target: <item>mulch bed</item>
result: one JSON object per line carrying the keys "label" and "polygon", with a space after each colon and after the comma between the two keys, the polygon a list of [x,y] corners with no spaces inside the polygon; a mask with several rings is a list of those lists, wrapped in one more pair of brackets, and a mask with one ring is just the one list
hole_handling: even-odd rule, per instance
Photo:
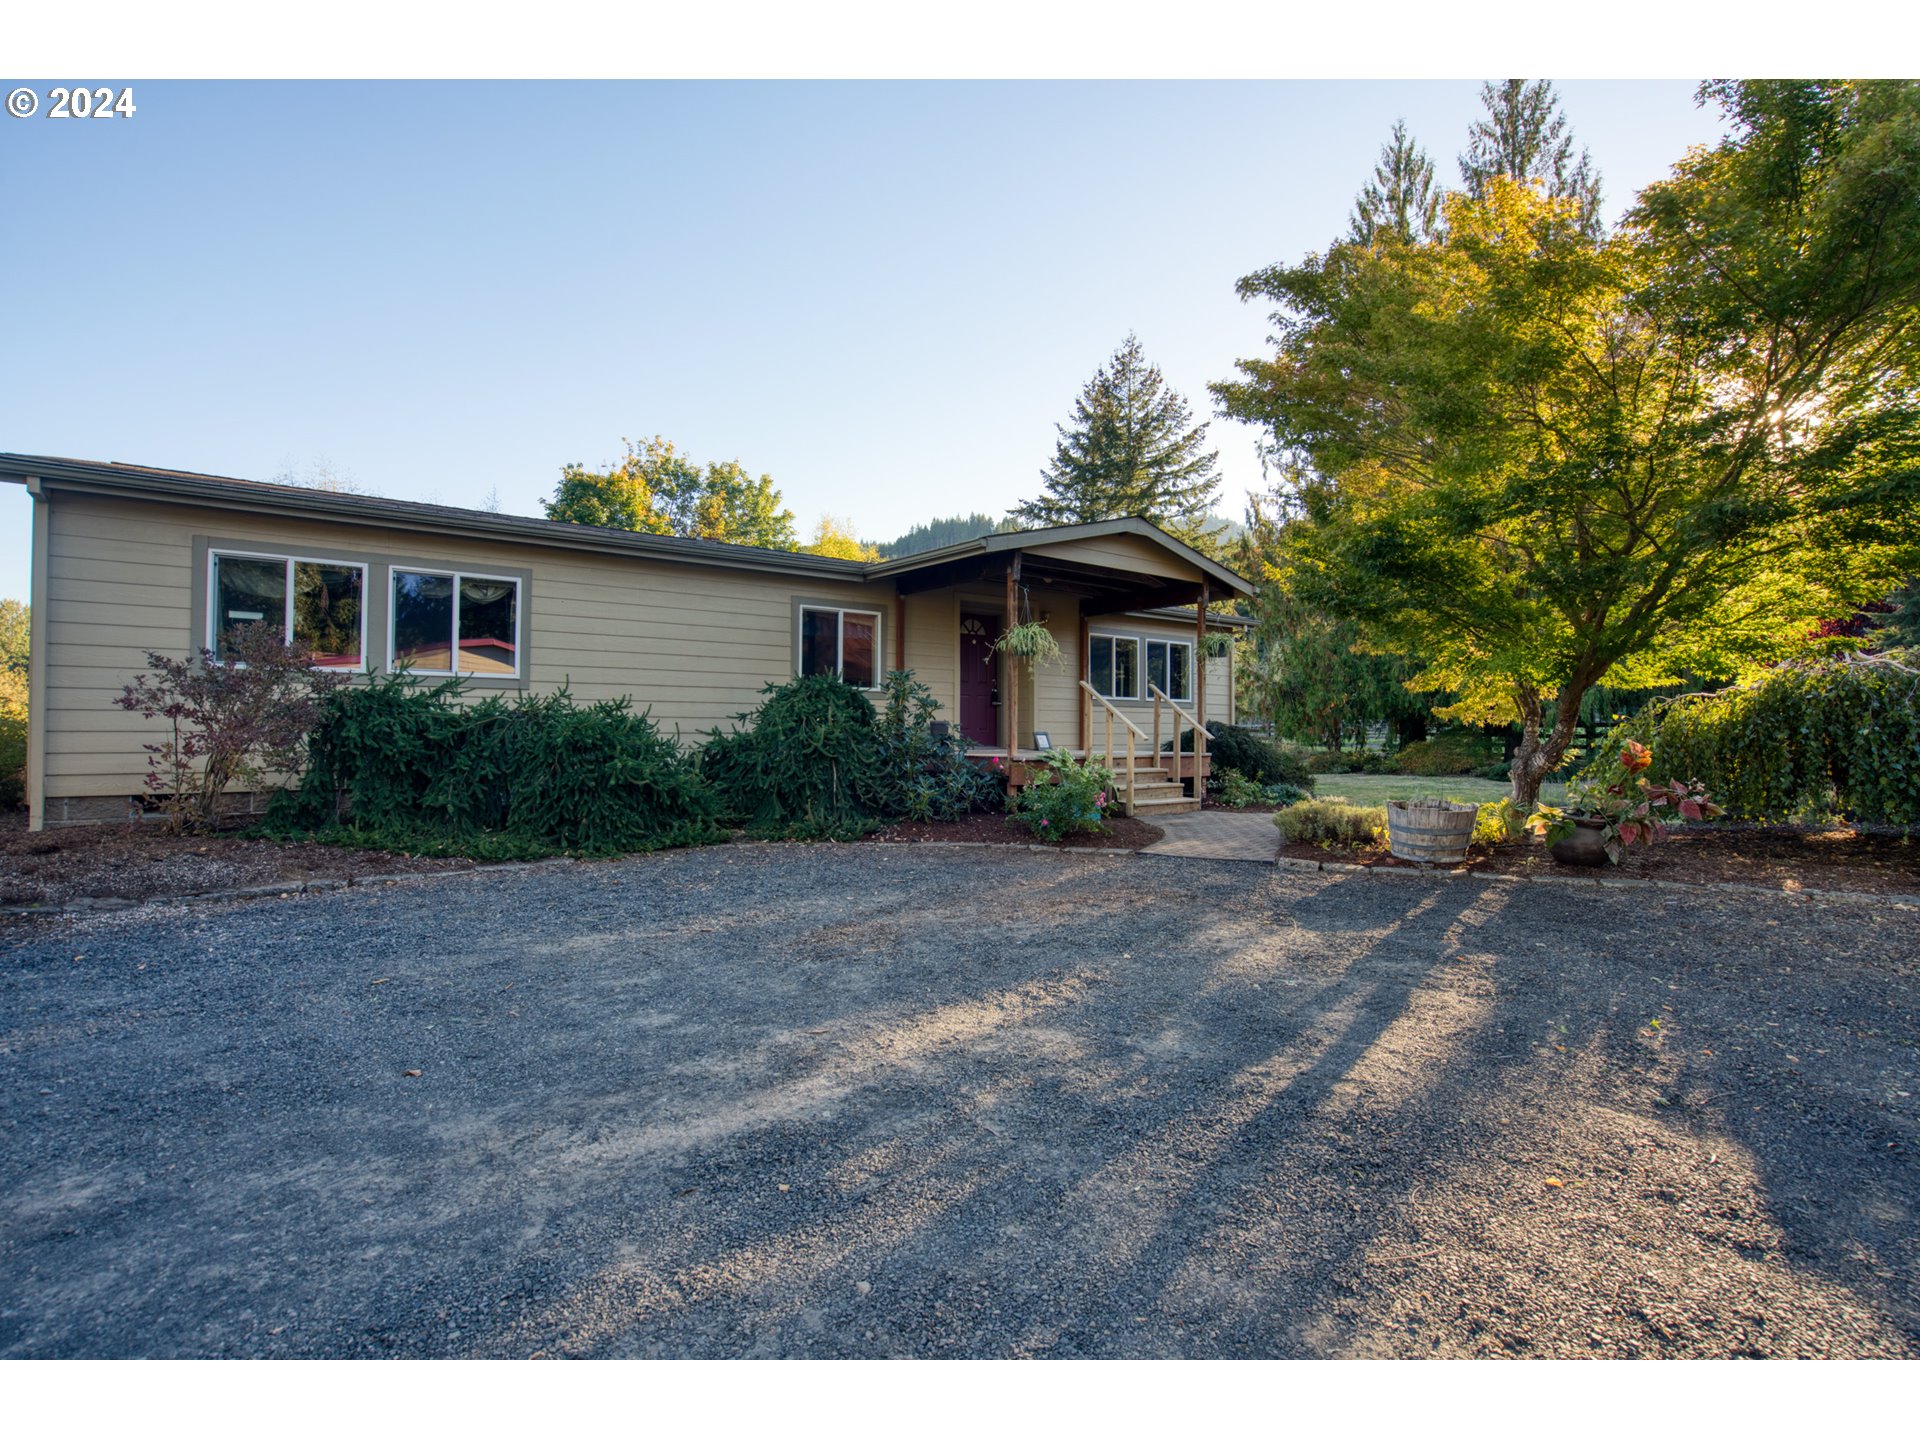
{"label": "mulch bed", "polygon": [[[888,844],[936,841],[1027,845],[1040,843],[1024,824],[1009,824],[1003,815],[973,815],[950,822],[900,822],[866,837],[869,842]],[[1165,833],[1158,827],[1130,817],[1110,817],[1105,833],[1073,835],[1053,846],[1062,849],[1139,849],[1160,841]]]}
{"label": "mulch bed", "polygon": [[25,810],[0,816],[0,905],[57,904],[85,898],[154,899],[293,881],[374,877],[387,874],[472,868],[471,860],[419,857],[314,844],[286,844],[231,835],[174,836],[152,823],[80,826],[29,832]]}
{"label": "mulch bed", "polygon": [[[1682,883],[1740,883],[1787,891],[1808,889],[1887,894],[1920,894],[1920,837],[1861,832],[1844,827],[1816,831],[1785,826],[1726,825],[1676,831],[1653,849],[1635,848],[1621,865],[1587,869],[1558,865],[1539,842],[1474,852],[1460,869],[1477,873],[1641,878]],[[1356,851],[1326,848],[1310,843],[1285,843],[1281,856],[1374,868],[1420,868],[1389,855],[1385,847]]]}

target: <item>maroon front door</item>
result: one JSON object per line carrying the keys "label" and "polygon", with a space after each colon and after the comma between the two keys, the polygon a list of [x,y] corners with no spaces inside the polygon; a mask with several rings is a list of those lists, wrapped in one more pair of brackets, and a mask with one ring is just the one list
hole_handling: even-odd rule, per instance
{"label": "maroon front door", "polygon": [[960,621],[960,651],[959,702],[960,730],[975,745],[996,746],[998,742],[997,700],[998,663],[994,647],[993,619],[987,616],[963,614]]}

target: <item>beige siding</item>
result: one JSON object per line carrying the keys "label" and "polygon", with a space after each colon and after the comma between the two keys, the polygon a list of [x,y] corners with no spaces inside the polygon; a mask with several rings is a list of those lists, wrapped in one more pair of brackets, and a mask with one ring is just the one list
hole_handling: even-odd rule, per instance
{"label": "beige siding", "polygon": [[[1143,643],[1150,638],[1193,642],[1196,628],[1188,623],[1116,615],[1089,617],[1092,632],[1137,636]],[[1229,722],[1233,715],[1231,654],[1205,659],[1204,712],[1203,723]],[[1151,735],[1154,707],[1150,697],[1141,701],[1115,701],[1116,708]],[[1161,705],[1161,742],[1173,739],[1173,728],[1178,722],[1168,706]],[[1142,651],[1142,694],[1147,694]],[[1195,703],[1182,706],[1190,713],[1197,713]]]}
{"label": "beige siding", "polygon": [[1103,566],[1131,573],[1181,580],[1201,580],[1204,572],[1182,560],[1162,546],[1140,536],[1112,535],[1094,539],[1031,547],[1028,553],[1082,564]]}
{"label": "beige siding", "polygon": [[906,626],[906,667],[934,692],[941,704],[941,718],[957,723],[958,645],[959,610],[953,590],[942,590],[911,594],[905,598]]}
{"label": "beige siding", "polygon": [[[892,586],[773,576],[503,542],[458,539],[394,528],[255,516],[236,512],[61,493],[51,497],[46,583],[49,605],[45,645],[46,787],[49,797],[135,794],[146,768],[140,745],[161,727],[114,708],[113,699],[151,650],[180,656],[205,640],[192,634],[195,536],[242,542],[266,550],[340,551],[393,560],[532,572],[528,610],[529,688],[546,692],[566,682],[581,700],[630,696],[664,727],[690,740],[756,704],[761,685],[793,674],[792,607],[795,598],[865,606],[882,612],[883,664],[891,660]],[[384,667],[385,636],[369,634],[369,650]]]}

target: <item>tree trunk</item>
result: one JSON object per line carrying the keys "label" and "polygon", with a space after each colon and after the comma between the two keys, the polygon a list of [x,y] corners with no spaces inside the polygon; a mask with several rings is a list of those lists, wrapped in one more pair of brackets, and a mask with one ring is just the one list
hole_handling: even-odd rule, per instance
{"label": "tree trunk", "polygon": [[1529,689],[1521,693],[1522,738],[1510,766],[1512,804],[1524,814],[1536,809],[1541,784],[1564,756],[1576,732],[1582,700],[1587,687],[1570,682],[1557,695],[1550,729],[1542,732],[1546,716],[1541,695]]}

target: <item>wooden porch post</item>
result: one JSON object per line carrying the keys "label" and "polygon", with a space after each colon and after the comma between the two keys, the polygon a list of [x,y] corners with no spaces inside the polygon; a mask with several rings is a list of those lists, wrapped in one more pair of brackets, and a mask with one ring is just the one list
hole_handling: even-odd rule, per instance
{"label": "wooden porch post", "polygon": [[[1090,680],[1089,650],[1090,644],[1090,623],[1082,600],[1079,604],[1079,644],[1077,660],[1079,679]],[[1080,747],[1084,752],[1091,753],[1091,700],[1084,690],[1076,686],[1076,691],[1080,698]]]}
{"label": "wooden porch post", "polygon": [[904,671],[906,667],[906,596],[897,593],[894,602],[894,649],[895,663],[893,668],[897,671]]}
{"label": "wooden porch post", "polygon": [[[1003,709],[1006,720],[1006,745],[1008,752],[1008,766],[1011,773],[1016,758],[1019,729],[1019,657],[1009,654],[1004,657],[1004,667],[1007,681]],[[1020,572],[1020,552],[1016,550],[1010,561],[1007,573],[1003,634],[1018,624],[1018,588]]]}
{"label": "wooden porch post", "polygon": [[1206,668],[1207,613],[1210,596],[1209,583],[1203,579],[1197,611],[1194,665],[1194,688],[1196,727],[1195,742],[1195,797],[1203,794],[1206,746],[1203,730],[1206,722],[1205,686]]}

